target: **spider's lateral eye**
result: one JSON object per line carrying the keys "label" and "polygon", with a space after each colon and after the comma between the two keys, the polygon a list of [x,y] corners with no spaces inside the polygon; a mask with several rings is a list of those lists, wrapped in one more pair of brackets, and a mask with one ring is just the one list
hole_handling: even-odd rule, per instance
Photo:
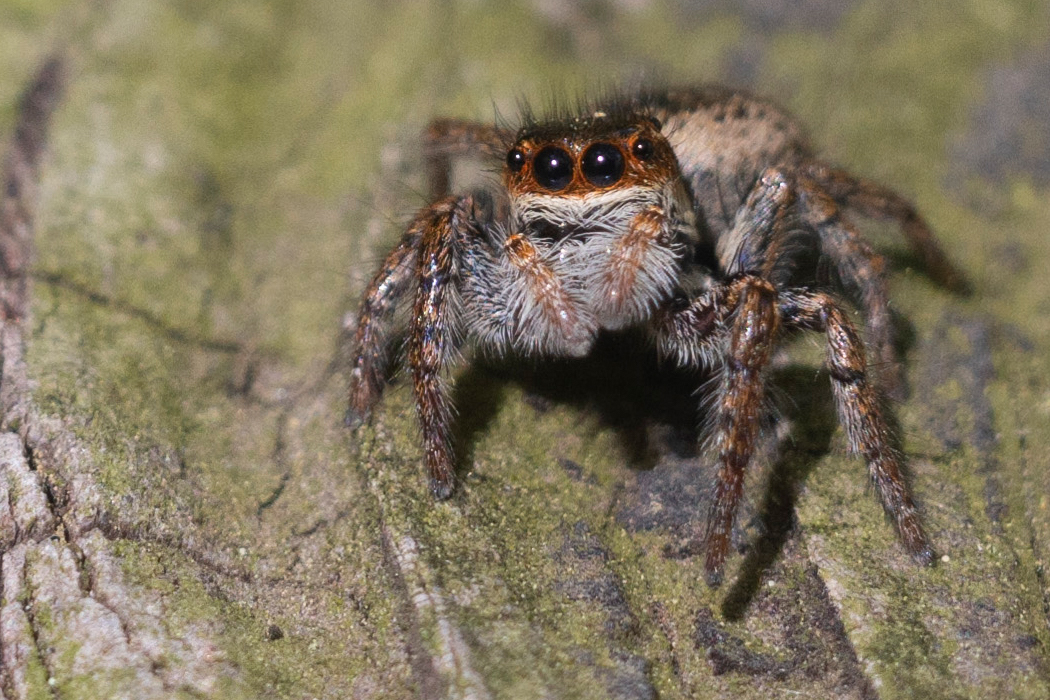
{"label": "spider's lateral eye", "polygon": [[536,154],[533,167],[534,176],[538,184],[549,190],[560,190],[567,186],[572,180],[573,164],[570,154],[563,149],[555,146],[547,146]]}
{"label": "spider's lateral eye", "polygon": [[524,166],[526,161],[526,157],[523,151],[517,148],[514,148],[507,153],[506,163],[509,169],[513,172],[520,172]]}
{"label": "spider's lateral eye", "polygon": [[645,161],[649,160],[653,156],[654,150],[653,144],[649,139],[643,138],[638,138],[632,146],[632,153],[638,160]]}
{"label": "spider's lateral eye", "polygon": [[584,152],[581,163],[582,172],[589,182],[597,186],[608,186],[619,180],[624,171],[625,165],[623,156],[618,148],[608,143],[597,143],[592,145]]}

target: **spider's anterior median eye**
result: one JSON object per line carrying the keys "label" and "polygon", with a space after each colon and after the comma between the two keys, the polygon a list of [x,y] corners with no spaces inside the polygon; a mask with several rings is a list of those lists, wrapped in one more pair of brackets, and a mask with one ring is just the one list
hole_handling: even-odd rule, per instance
{"label": "spider's anterior median eye", "polygon": [[632,153],[638,160],[647,161],[652,157],[654,149],[651,141],[644,138],[639,138],[634,143],[632,147]]}
{"label": "spider's anterior median eye", "polygon": [[517,148],[510,150],[507,156],[506,161],[508,168],[513,172],[520,172],[525,165],[526,159],[524,152]]}
{"label": "spider's anterior median eye", "polygon": [[624,171],[624,159],[620,151],[615,146],[605,143],[596,143],[588,148],[583,155],[581,163],[582,172],[589,182],[597,186],[608,186],[619,180]]}
{"label": "spider's anterior median eye", "polygon": [[573,165],[570,154],[558,147],[548,146],[539,151],[535,157],[533,168],[536,181],[542,186],[551,190],[561,190],[572,181]]}

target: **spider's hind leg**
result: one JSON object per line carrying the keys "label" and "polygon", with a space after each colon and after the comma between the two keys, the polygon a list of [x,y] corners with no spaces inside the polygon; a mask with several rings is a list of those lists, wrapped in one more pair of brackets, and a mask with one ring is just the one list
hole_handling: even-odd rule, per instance
{"label": "spider's hind leg", "polygon": [[955,293],[964,295],[971,292],[971,286],[965,275],[949,258],[928,225],[911,202],[892,190],[871,181],[819,162],[813,162],[805,166],[806,175],[816,181],[823,190],[838,203],[872,219],[897,222],[914,253],[918,256],[927,272],[934,281]]}
{"label": "spider's hind leg", "polygon": [[429,196],[435,199],[446,196],[450,193],[450,178],[453,159],[475,156],[501,157],[512,136],[507,130],[479,122],[457,119],[442,118],[431,121],[424,131],[422,136]]}

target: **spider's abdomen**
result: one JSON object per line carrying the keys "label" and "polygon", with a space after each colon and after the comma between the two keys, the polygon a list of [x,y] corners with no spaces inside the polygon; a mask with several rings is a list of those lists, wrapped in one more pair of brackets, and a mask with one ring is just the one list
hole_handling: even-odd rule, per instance
{"label": "spider's abdomen", "polygon": [[710,93],[692,94],[686,99],[673,93],[653,100],[652,108],[663,123],[663,132],[673,148],[683,177],[692,191],[698,213],[709,231],[718,239],[732,227],[735,216],[755,182],[768,167],[792,165],[808,155],[809,149],[801,129],[791,118],[775,105],[739,93],[713,89]]}

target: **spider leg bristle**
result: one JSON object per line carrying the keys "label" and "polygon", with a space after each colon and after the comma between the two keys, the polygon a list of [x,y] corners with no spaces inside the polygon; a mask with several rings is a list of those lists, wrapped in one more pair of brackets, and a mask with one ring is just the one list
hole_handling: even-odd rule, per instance
{"label": "spider leg bristle", "polygon": [[398,306],[415,281],[416,262],[421,234],[420,226],[412,226],[405,233],[398,244],[387,257],[367,289],[357,321],[345,423],[348,427],[355,428],[364,422],[381,396],[386,382],[389,367],[391,335]]}
{"label": "spider leg bristle", "polygon": [[455,458],[452,443],[451,426],[454,413],[451,401],[449,383],[444,376],[456,353],[454,273],[457,259],[457,244],[474,226],[472,197],[442,199],[426,209],[417,217],[416,224],[421,230],[417,273],[419,278],[408,341],[408,358],[423,441],[424,463],[430,478],[431,492],[438,498],[447,498],[453,490]]}
{"label": "spider leg bristle", "polygon": [[884,390],[895,399],[903,399],[906,392],[901,367],[894,344],[892,317],[889,306],[889,288],[885,258],[874,250],[859,234],[846,218],[830,195],[814,180],[802,177],[799,182],[799,207],[802,220],[819,234],[822,251],[832,260],[840,280],[847,291],[858,299],[864,312],[868,342],[873,356],[873,364],[880,369],[880,382]]}
{"label": "spider leg bristle", "polygon": [[855,329],[834,299],[827,294],[795,290],[782,296],[781,313],[786,323],[798,328],[821,331],[826,334],[827,362],[840,421],[846,431],[851,451],[862,455],[867,463],[870,477],[886,513],[893,523],[906,550],[920,563],[928,564],[933,562],[935,554],[924,529],[907,481],[903,456],[877,390],[868,377],[863,345]]}

